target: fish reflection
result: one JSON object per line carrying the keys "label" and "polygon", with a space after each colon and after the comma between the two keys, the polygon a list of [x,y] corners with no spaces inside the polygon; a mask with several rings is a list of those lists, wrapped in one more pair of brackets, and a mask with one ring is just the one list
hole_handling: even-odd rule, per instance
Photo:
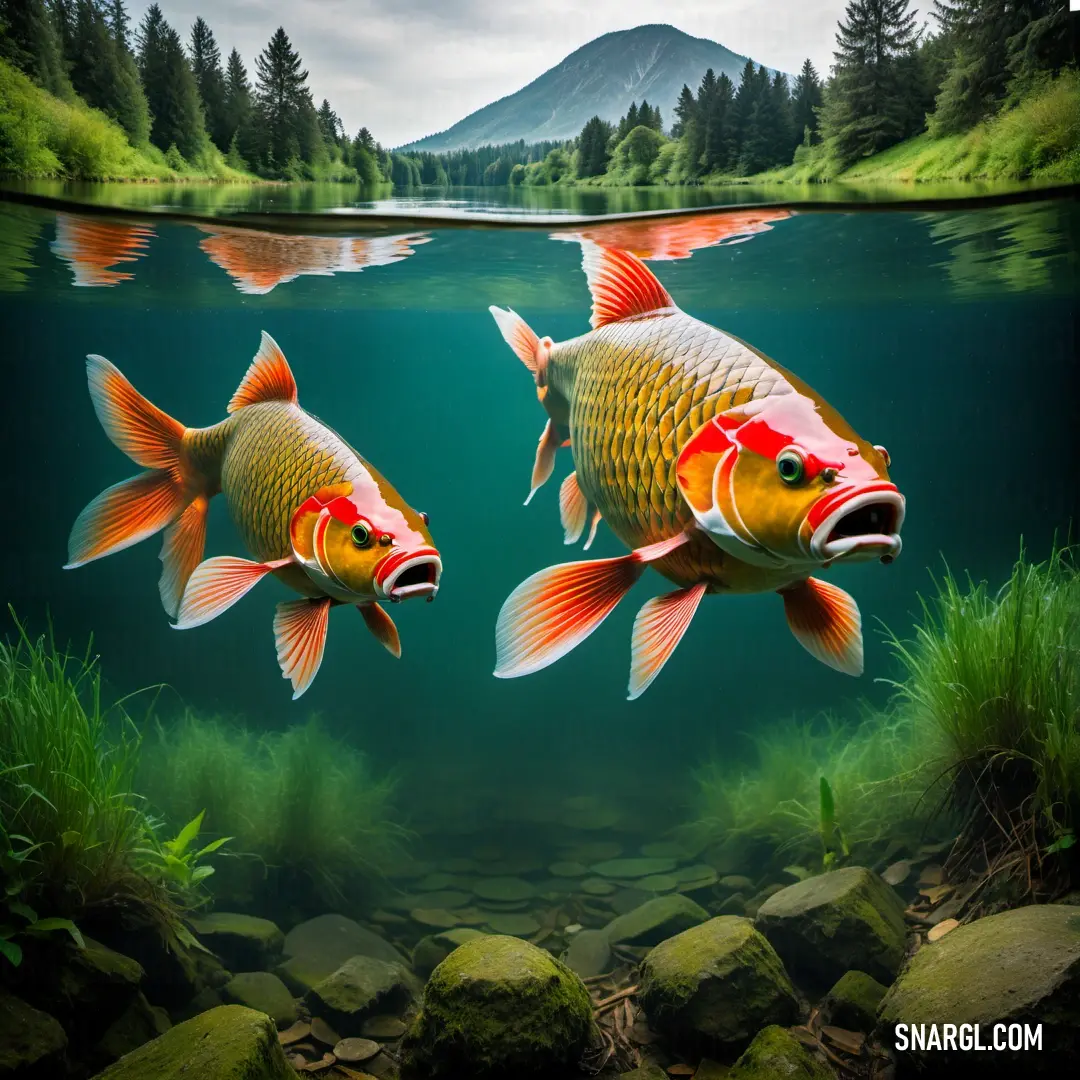
{"label": "fish reflection", "polygon": [[281,284],[302,276],[326,276],[396,263],[414,254],[414,246],[430,241],[430,237],[420,233],[362,238],[349,238],[287,235],[229,227],[198,226],[206,235],[199,246],[216,265],[226,272],[240,291],[250,295],[265,295]]}
{"label": "fish reflection", "polygon": [[50,246],[51,250],[72,269],[74,286],[113,286],[133,278],[133,273],[111,269],[117,264],[134,262],[145,255],[150,239],[155,235],[152,229],[145,226],[98,220],[93,218],[58,212],[56,220],[56,237]]}
{"label": "fish reflection", "polygon": [[772,223],[791,217],[793,212],[785,209],[757,209],[687,217],[612,222],[569,233],[556,233],[553,238],[569,240],[590,240],[604,248],[627,251],[645,260],[675,260],[688,258],[696,249],[742,242],[772,228]]}

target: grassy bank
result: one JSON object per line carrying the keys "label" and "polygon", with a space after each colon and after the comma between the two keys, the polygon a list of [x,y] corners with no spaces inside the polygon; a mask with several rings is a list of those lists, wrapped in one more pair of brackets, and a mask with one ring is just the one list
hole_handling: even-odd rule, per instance
{"label": "grassy bank", "polygon": [[1055,79],[1048,79],[1014,107],[1008,108],[964,134],[935,138],[927,132],[839,171],[824,146],[799,149],[793,166],[751,178],[755,182],[781,182],[800,183],[833,180],[868,182],[952,180],[1037,180],[1051,182],[1080,182],[1080,73],[1068,70]]}
{"label": "grassy bank", "polygon": [[137,180],[146,181],[221,180],[236,181],[255,180],[250,175],[229,167],[216,149],[211,148],[196,161],[187,162],[173,149],[167,154],[150,145],[133,147],[117,123],[76,98],[66,102],[44,91],[8,63],[0,59],[0,174],[37,178],[59,178],[89,180]]}

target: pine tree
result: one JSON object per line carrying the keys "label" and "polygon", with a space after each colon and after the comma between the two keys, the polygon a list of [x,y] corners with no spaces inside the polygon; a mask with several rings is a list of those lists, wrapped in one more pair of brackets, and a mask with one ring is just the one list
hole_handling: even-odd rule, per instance
{"label": "pine tree", "polygon": [[228,56],[224,85],[223,120],[224,132],[228,140],[230,163],[235,167],[254,167],[258,150],[258,144],[252,121],[253,111],[251,89],[246,70],[239,52],[234,48]]}
{"label": "pine tree", "polygon": [[777,71],[773,76],[770,93],[770,103],[773,116],[773,128],[770,138],[770,165],[790,164],[798,138],[794,133],[792,102],[786,75]]}
{"label": "pine tree", "polygon": [[16,66],[42,87],[50,92],[62,97],[70,96],[72,88],[68,79],[61,38],[51,13],[44,0],[0,0],[0,56]]}
{"label": "pine tree", "polygon": [[343,126],[340,119],[329,103],[328,99],[324,98],[317,113],[320,131],[324,140],[329,143],[339,143],[343,135]]}
{"label": "pine tree", "polygon": [[132,142],[137,145],[145,144],[149,137],[150,123],[149,109],[133,57],[126,45],[117,39],[113,26],[119,18],[121,28],[126,17],[122,2],[106,7],[95,0],[77,0],[75,11],[73,54],[70,75],[73,88],[88,104],[103,111],[121,125]]}
{"label": "pine tree", "polygon": [[809,132],[810,142],[816,141],[819,123],[817,111],[822,106],[822,83],[811,61],[806,59],[796,80],[792,95],[792,115],[793,137],[796,144],[801,143]]}
{"label": "pine tree", "polygon": [[359,181],[365,185],[377,184],[381,179],[378,161],[378,148],[370,132],[366,127],[362,127],[352,141],[349,156],[349,164],[356,170]]}
{"label": "pine tree", "polygon": [[909,9],[909,0],[850,0],[838,29],[835,74],[829,86],[822,115],[822,135],[828,140],[834,157],[842,164],[879,152],[913,133],[911,97],[919,88],[907,84],[903,76],[907,73],[899,59],[911,56],[916,47],[915,16]]}
{"label": "pine tree", "polygon": [[107,24],[114,41],[121,47],[125,49],[130,49],[128,29],[130,18],[127,14],[123,0],[111,0],[108,6]]}
{"label": "pine tree", "polygon": [[578,175],[582,177],[600,176],[606,172],[610,156],[609,144],[613,130],[612,125],[604,121],[597,115],[586,122],[579,137],[578,156]]}
{"label": "pine tree", "polygon": [[705,156],[708,119],[713,106],[713,100],[717,87],[717,81],[713,68],[708,68],[699,85],[695,101],[694,120],[686,134],[686,161],[690,176],[695,177],[701,175],[705,168]]}
{"label": "pine tree", "polygon": [[70,65],[75,51],[75,13],[74,0],[53,0],[50,6],[55,28],[58,36],[65,65]]}
{"label": "pine tree", "polygon": [[675,122],[672,127],[672,137],[678,139],[684,137],[688,130],[688,126],[694,121],[696,112],[696,101],[693,94],[688,85],[684,84],[675,108]]}
{"label": "pine tree", "polygon": [[621,119],[617,131],[617,141],[621,142],[629,133],[632,130],[639,125],[639,111],[636,102],[632,102],[627,112]]}
{"label": "pine tree", "polygon": [[760,86],[755,66],[752,60],[748,59],[741,73],[739,85],[735,92],[732,110],[732,121],[731,125],[736,159],[741,162],[744,156],[744,147],[752,137],[752,124]]}
{"label": "pine tree", "polygon": [[138,32],[138,66],[153,119],[150,134],[151,142],[167,153],[172,146],[189,162],[207,150],[207,139],[202,107],[197,85],[179,35],[166,21],[159,6],[155,3],[148,8]]}
{"label": "pine tree", "polygon": [[734,133],[732,125],[733,117],[734,85],[725,73],[721,73],[707,97],[705,105],[703,146],[700,154],[705,173],[729,171],[734,164],[735,150]]}
{"label": "pine tree", "polygon": [[318,122],[307,85],[308,74],[283,28],[279,27],[256,62],[257,80],[255,98],[262,134],[264,167],[274,172],[282,173],[293,159],[311,161],[312,127],[318,136]]}
{"label": "pine tree", "polygon": [[190,43],[190,56],[191,66],[203,105],[206,129],[212,141],[224,152],[228,149],[232,134],[228,127],[225,111],[225,79],[222,71],[220,52],[211,29],[202,18],[198,17],[192,27]]}

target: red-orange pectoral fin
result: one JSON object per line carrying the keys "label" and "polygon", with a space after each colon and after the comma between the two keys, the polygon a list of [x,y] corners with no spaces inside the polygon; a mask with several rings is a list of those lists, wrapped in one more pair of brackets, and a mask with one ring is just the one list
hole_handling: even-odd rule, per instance
{"label": "red-orange pectoral fin", "polygon": [[797,640],[815,657],[830,667],[847,674],[857,676],[863,673],[863,644],[860,613],[854,598],[836,586],[813,577],[781,591],[788,623]]}
{"label": "red-orange pectoral fin", "polygon": [[518,677],[543,669],[576,647],[598,627],[640,576],[645,564],[627,556],[562,564],[538,572],[519,585],[505,602],[499,614],[496,629],[497,664],[494,673],[497,678]]}
{"label": "red-orange pectoral fin", "polygon": [[626,251],[601,247],[591,240],[582,241],[583,263],[593,301],[591,324],[594,329],[606,324],[664,309],[669,309],[675,306],[671,297],[652,272],[640,259]]}
{"label": "red-orange pectoral fin", "polygon": [[401,658],[401,645],[398,630],[390,615],[377,603],[358,604],[357,606],[368,628],[376,639],[396,658]]}
{"label": "red-orange pectoral fin", "polygon": [[603,517],[599,509],[594,509],[592,515],[589,532],[583,547],[586,551],[590,549],[595,539],[599,523]]}
{"label": "red-orange pectoral fin", "polygon": [[236,603],[266,575],[292,561],[288,559],[262,563],[229,556],[219,556],[207,560],[198,565],[191,574],[179,604],[175,629],[186,629],[201,625],[215,618]]}
{"label": "red-orange pectoral fin", "polygon": [[205,495],[197,495],[178,519],[166,529],[160,557],[163,567],[159,585],[159,591],[165,611],[171,617],[175,618],[189,578],[202,559],[205,545],[207,515],[209,500]]}
{"label": "red-orange pectoral fin", "polygon": [[183,485],[172,471],[153,469],[108,488],[84,508],[73,525],[68,542],[69,556],[64,568],[71,569],[129,547],[156,533],[176,519],[184,509],[185,499]]}
{"label": "red-orange pectoral fin", "polygon": [[641,696],[657,676],[674,651],[689,625],[708,586],[700,583],[689,588],[682,589],[648,600],[638,613],[633,628],[631,672],[628,689],[628,700],[633,700]]}
{"label": "red-orange pectoral fin", "polygon": [[531,489],[524,505],[528,505],[537,491],[550,477],[553,471],[555,462],[555,456],[561,442],[554,422],[549,419],[546,424],[539,441],[536,453],[531,480]]}
{"label": "red-orange pectoral fin", "polygon": [[321,665],[324,653],[331,599],[326,597],[317,599],[304,599],[278,603],[273,623],[278,660],[284,678],[289,679],[294,687],[293,700],[299,698],[310,685]]}
{"label": "red-orange pectoral fin", "polygon": [[560,488],[560,517],[564,532],[564,543],[568,545],[576,543],[583,533],[588,515],[588,503],[577,482],[576,472],[572,472],[564,480]]}
{"label": "red-orange pectoral fin", "polygon": [[250,405],[275,400],[296,403],[298,399],[295,379],[281,349],[270,335],[263,331],[259,350],[248,369],[240,385],[227,406],[229,414]]}

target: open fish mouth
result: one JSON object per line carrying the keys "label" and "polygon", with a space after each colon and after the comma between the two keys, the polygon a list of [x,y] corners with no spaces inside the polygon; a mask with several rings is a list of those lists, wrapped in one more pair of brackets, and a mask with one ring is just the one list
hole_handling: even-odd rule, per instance
{"label": "open fish mouth", "polygon": [[864,561],[877,558],[890,563],[900,553],[902,544],[899,533],[905,513],[905,501],[893,484],[879,484],[822,500],[826,505],[814,516],[818,517],[810,543],[811,552],[815,559],[826,562],[842,559],[846,561]]}
{"label": "open fish mouth", "polygon": [[434,598],[438,591],[442,565],[440,555],[434,548],[425,548],[420,550],[391,552],[380,564],[376,573],[376,589],[383,598],[396,602],[415,597]]}

